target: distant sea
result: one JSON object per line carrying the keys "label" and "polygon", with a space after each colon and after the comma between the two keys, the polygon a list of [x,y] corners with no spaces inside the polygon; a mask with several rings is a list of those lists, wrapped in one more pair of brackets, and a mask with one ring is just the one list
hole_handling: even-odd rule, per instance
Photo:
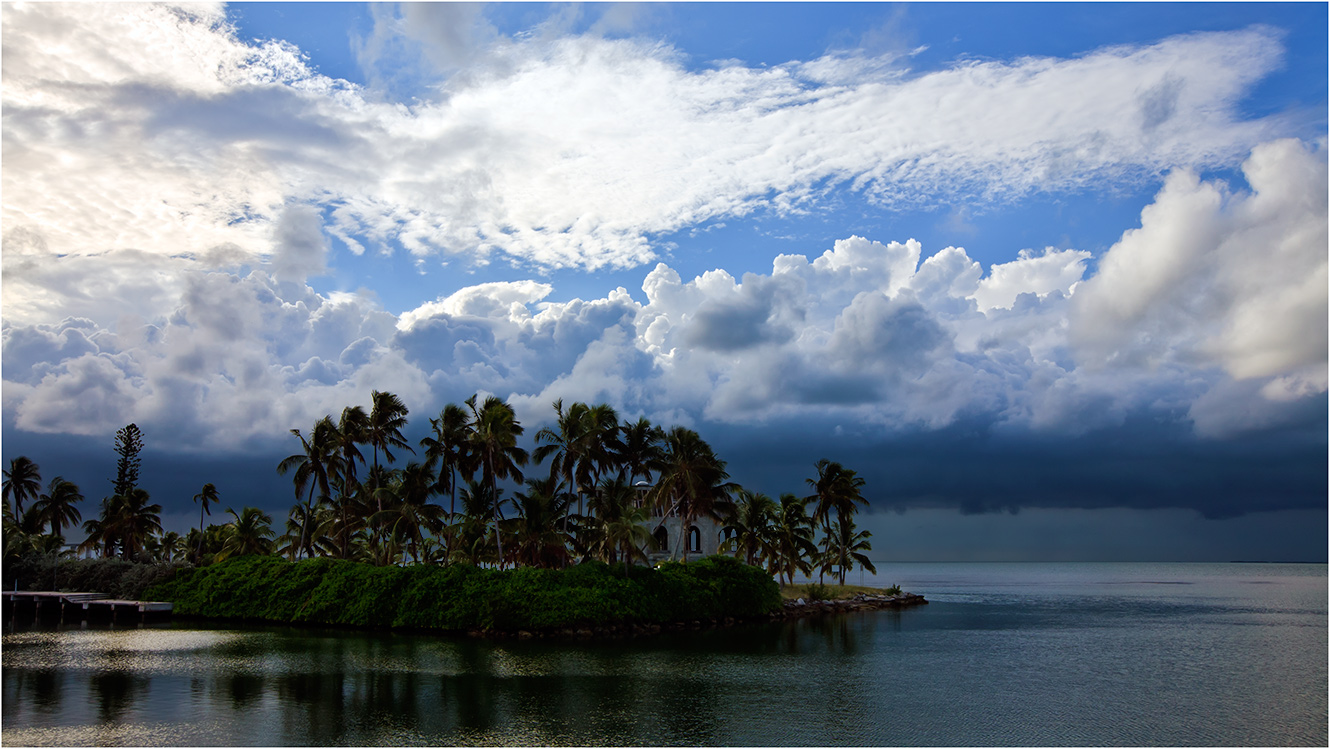
{"label": "distant sea", "polygon": [[896,583],[931,600],[929,606],[601,642],[493,642],[428,636],[247,626],[225,627],[176,624],[130,629],[36,629],[5,623],[1,739],[5,745],[706,745],[710,746],[1327,745],[1327,569],[1325,564],[882,563],[863,583],[884,587]]}

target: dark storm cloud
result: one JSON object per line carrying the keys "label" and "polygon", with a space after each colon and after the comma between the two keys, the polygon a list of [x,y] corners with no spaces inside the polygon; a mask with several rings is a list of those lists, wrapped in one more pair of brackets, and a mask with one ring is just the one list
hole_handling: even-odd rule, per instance
{"label": "dark storm cloud", "polygon": [[[1137,414],[1120,427],[1057,439],[1031,433],[998,435],[992,425],[979,420],[961,421],[945,429],[869,439],[824,423],[784,423],[761,430],[707,423],[693,425],[728,463],[732,478],[745,487],[777,496],[784,492],[806,495],[817,458],[835,459],[864,476],[872,512],[929,510],[964,514],[1067,509],[1186,510],[1208,519],[1239,518],[1257,513],[1324,510],[1326,493],[1325,397],[1307,407],[1300,426],[1222,441],[1194,439],[1181,422],[1161,423],[1155,415]],[[248,452],[224,457],[151,449],[144,452],[142,485],[183,530],[197,523],[198,508],[190,499],[206,481],[218,485],[225,507],[257,506],[274,515],[278,525],[294,501],[290,479],[276,474],[276,462],[299,447],[290,435],[273,435]],[[96,503],[109,492],[115,464],[111,438],[32,434],[15,429],[5,420],[3,464],[23,454],[40,464],[44,481],[59,474],[79,485],[89,501],[82,507],[85,518],[96,513]],[[411,413],[407,437],[413,445],[426,433],[431,412]],[[1030,553],[1037,559],[1041,539],[1029,538]],[[165,435],[147,434],[152,442]]]}
{"label": "dark storm cloud", "polygon": [[[276,471],[277,461],[298,449],[298,440],[286,434],[286,440],[275,440],[263,454],[234,454],[221,457],[203,454],[190,454],[146,448],[141,454],[140,487],[148,491],[154,502],[162,504],[163,519],[174,518],[184,526],[173,528],[179,532],[197,526],[199,509],[192,499],[205,483],[212,483],[220,490],[221,506],[213,509],[212,524],[225,521],[216,517],[230,506],[238,511],[245,506],[256,506],[274,515],[274,527],[278,527],[295,499],[290,476],[282,477]],[[86,500],[79,505],[84,521],[97,516],[101,499],[111,495],[117,460],[113,438],[33,434],[14,430],[5,425],[3,463],[6,469],[12,459],[24,454],[38,464],[44,484],[57,475],[77,484]],[[165,435],[145,433],[145,437],[159,441]]]}
{"label": "dark storm cloud", "polygon": [[429,377],[437,392],[448,398],[460,399],[481,388],[490,392],[532,392],[572,370],[591,344],[616,328],[628,334],[635,310],[627,296],[589,301],[576,300],[551,307],[536,315],[516,319],[509,316],[509,304],[494,298],[475,296],[464,301],[465,315],[438,311],[413,319],[409,326],[393,335],[391,346],[402,351],[405,358]]}
{"label": "dark storm cloud", "polygon": [[[788,303],[787,295],[778,295],[778,286],[769,280],[749,274],[736,294],[737,298],[708,299],[697,308],[683,333],[683,342],[711,351],[728,352],[740,351],[763,343],[785,343],[794,336],[793,329],[779,322],[775,305]],[[801,317],[800,311],[796,308],[790,312]]]}
{"label": "dark storm cloud", "polygon": [[1134,413],[1119,426],[1094,430],[1075,437],[1003,429],[982,419],[961,420],[942,430],[907,432],[884,438],[872,438],[843,429],[829,437],[820,436],[834,429],[829,421],[808,420],[771,426],[759,434],[720,425],[702,427],[741,484],[776,495],[785,491],[806,494],[804,480],[813,475],[813,462],[823,456],[857,470],[868,482],[865,492],[877,510],[935,507],[972,512],[1018,511],[1022,508],[1184,508],[1210,518],[1234,517],[1255,512],[1325,508],[1327,492],[1326,400],[1325,394],[1304,404],[1299,422],[1274,431],[1251,433],[1225,440],[1197,439],[1183,419],[1163,420],[1158,413]]}
{"label": "dark storm cloud", "polygon": [[889,376],[918,376],[928,368],[937,351],[948,343],[949,337],[933,315],[912,299],[899,297],[892,299],[882,294],[869,292],[858,295],[842,313],[835,326],[828,353],[851,371],[866,371]]}

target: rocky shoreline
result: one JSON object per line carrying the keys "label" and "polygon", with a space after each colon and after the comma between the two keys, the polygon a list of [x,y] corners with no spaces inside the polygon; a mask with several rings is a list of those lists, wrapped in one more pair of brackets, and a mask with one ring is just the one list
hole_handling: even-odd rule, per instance
{"label": "rocky shoreline", "polygon": [[819,601],[807,601],[801,598],[794,601],[784,601],[783,612],[770,615],[772,619],[794,618],[827,613],[838,613],[871,610],[896,609],[929,603],[922,595],[907,592],[894,595],[873,595],[861,593],[847,599]]}
{"label": "rocky shoreline", "polygon": [[819,601],[784,601],[780,611],[756,617],[705,619],[658,624],[616,624],[571,628],[508,631],[475,629],[467,631],[468,637],[507,640],[554,639],[580,640],[648,636],[664,633],[725,627],[745,623],[790,619],[829,614],[904,608],[928,603],[924,596],[912,593],[902,593],[894,595],[873,595],[861,593],[847,599]]}

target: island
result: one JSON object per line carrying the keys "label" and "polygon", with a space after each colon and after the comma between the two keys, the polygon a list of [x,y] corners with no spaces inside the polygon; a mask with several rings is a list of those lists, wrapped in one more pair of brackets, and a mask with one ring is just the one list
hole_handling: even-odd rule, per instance
{"label": "island", "polygon": [[781,588],[767,572],[729,556],[715,555],[685,563],[667,562],[654,567],[588,561],[562,569],[519,568],[503,570],[465,565],[384,567],[344,560],[317,558],[293,562],[266,555],[249,555],[201,568],[183,569],[170,580],[146,591],[151,599],[172,602],[174,616],[249,622],[436,632],[491,637],[579,637],[647,634],[675,629],[715,626],[829,611],[911,605],[923,602],[922,597],[888,590],[872,596],[859,591],[843,602],[783,601]]}

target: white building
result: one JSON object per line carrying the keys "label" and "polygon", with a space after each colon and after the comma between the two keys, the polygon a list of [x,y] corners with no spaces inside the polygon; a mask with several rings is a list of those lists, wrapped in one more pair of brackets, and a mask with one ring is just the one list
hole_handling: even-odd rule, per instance
{"label": "white building", "polygon": [[[652,516],[645,525],[656,541],[655,548],[646,550],[649,563],[653,565],[668,560],[682,560],[686,548],[689,558],[699,558],[718,553],[719,546],[724,539],[723,526],[708,517],[695,517],[685,529],[682,518],[675,516],[670,517]],[[652,486],[643,480],[633,485],[638,494],[638,507],[645,505],[645,494]]]}

